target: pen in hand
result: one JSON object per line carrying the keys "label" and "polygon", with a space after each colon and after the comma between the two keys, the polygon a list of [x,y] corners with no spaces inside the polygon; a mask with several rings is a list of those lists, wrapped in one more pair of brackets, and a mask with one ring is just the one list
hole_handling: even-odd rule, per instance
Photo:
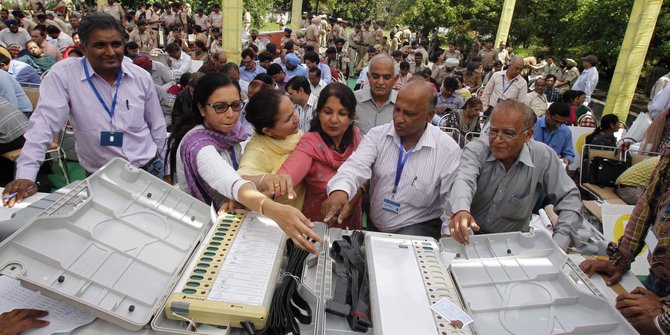
{"label": "pen in hand", "polygon": [[[5,202],[17,196],[19,192],[16,192],[12,193],[7,196],[2,198],[2,201]],[[37,186],[34,184],[32,185],[26,189],[26,191],[31,189]]]}

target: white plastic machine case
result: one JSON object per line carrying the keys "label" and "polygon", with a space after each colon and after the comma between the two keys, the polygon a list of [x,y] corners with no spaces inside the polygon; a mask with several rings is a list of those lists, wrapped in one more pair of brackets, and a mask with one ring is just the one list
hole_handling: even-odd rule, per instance
{"label": "white plastic machine case", "polygon": [[[211,225],[208,206],[120,159],[116,158],[0,244],[0,273],[16,278],[24,286],[89,311],[96,316],[128,330],[138,330],[149,325],[160,334],[203,334],[242,333],[237,329],[225,330],[203,327],[197,332],[187,331],[182,323],[164,318],[164,304],[197,246]],[[634,330],[545,233],[513,233],[473,236],[468,246],[462,246],[450,239],[435,240],[422,237],[366,232],[365,253],[368,264],[373,327],[366,334],[384,335],[407,334],[636,334]],[[305,262],[300,293],[312,306],[313,318],[311,325],[301,325],[301,334],[361,334],[350,330],[344,319],[325,312],[325,302],[332,296],[334,287],[333,261],[329,255],[329,246],[348,232],[316,223],[315,231],[324,240],[319,257],[309,256]],[[463,329],[456,329],[430,310],[430,305],[447,296],[474,318],[475,322]],[[449,270],[442,261],[456,254]]]}

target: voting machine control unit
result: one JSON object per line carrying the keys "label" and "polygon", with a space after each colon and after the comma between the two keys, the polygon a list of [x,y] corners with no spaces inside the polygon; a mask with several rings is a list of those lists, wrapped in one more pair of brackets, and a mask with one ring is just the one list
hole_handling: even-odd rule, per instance
{"label": "voting machine control unit", "polygon": [[[47,208],[0,244],[0,273],[18,279],[23,286],[89,311],[97,317],[130,331],[150,327],[158,334],[243,334],[239,322],[252,322],[260,331],[268,320],[273,292],[278,282],[284,278],[286,237],[273,221],[254,213],[240,212],[224,214],[212,221],[209,206],[120,159],[114,159]],[[362,247],[367,267],[371,327],[363,333],[377,335],[470,334],[632,334],[636,332],[546,233],[528,232],[472,236],[466,247],[450,239],[435,240],[423,237],[366,232]],[[335,292],[333,244],[351,232],[316,223],[314,230],[325,242],[317,245],[321,255],[306,257],[297,290],[313,311],[311,323],[300,325],[300,334],[361,334],[352,330],[344,318],[325,311]],[[444,299],[466,312],[475,321],[462,326],[451,322],[431,308]]]}

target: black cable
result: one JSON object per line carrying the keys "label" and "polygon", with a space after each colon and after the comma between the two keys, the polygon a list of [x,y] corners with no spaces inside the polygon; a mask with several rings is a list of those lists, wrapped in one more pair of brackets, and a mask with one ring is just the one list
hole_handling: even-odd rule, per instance
{"label": "black cable", "polygon": [[265,335],[283,335],[289,333],[300,335],[300,328],[298,322],[305,324],[310,324],[312,320],[312,310],[308,303],[298,293],[299,278],[301,277],[305,259],[310,253],[299,248],[289,239],[287,242],[287,251],[288,261],[285,273],[280,283],[276,288],[272,300],[266,329],[261,333]]}
{"label": "black cable", "polygon": [[258,333],[253,323],[249,321],[242,321],[244,322],[240,322],[240,323],[242,327],[247,333],[249,335],[258,335]]}

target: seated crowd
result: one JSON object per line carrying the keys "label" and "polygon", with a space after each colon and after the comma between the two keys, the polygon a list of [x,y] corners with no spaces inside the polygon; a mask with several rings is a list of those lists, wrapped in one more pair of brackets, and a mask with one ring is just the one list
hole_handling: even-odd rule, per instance
{"label": "seated crowd", "polygon": [[[61,26],[50,16],[30,27],[23,12],[13,12],[0,36],[7,48],[0,49],[0,111],[0,151],[22,148],[14,180],[6,186],[3,196],[18,192],[3,204],[10,207],[38,191],[34,183],[48,145],[68,120],[74,129],[80,165],[89,175],[117,156],[207,203],[213,203],[222,211],[242,206],[274,219],[297,246],[316,253],[313,243],[321,239],[310,229],[317,220],[334,227],[434,237],[449,236],[466,245],[472,234],[528,231],[531,215],[539,204],[552,203],[559,218],[553,229],[553,240],[565,251],[583,238],[580,191],[565,170],[575,159],[569,125],[575,125],[585,111],[598,79],[595,56],[583,57],[584,72],[580,75],[574,60],[566,59],[557,66],[551,58],[529,60],[510,54],[504,43],[494,50],[492,39],[466,62],[453,45],[436,56],[431,68],[424,43],[402,42],[395,35],[389,48],[378,24],[367,21],[346,39],[343,21],[334,20],[323,48],[316,18],[306,22],[304,35],[287,28],[281,45],[263,42],[251,28],[238,64],[230,62],[220,43],[221,9],[216,3],[208,17],[199,7],[190,24],[184,6],[176,2],[163,9],[160,2],[126,17],[119,5],[110,0],[103,13],[70,14],[69,25]],[[607,115],[586,141],[611,145],[620,122]],[[32,109],[20,84],[41,83],[39,104]],[[359,84],[355,91],[346,86],[346,78],[358,74]],[[527,78],[537,75],[530,93]],[[204,61],[201,67],[193,69],[193,60]],[[165,40],[164,53],[155,51]],[[666,269],[658,280],[668,280]]]}

